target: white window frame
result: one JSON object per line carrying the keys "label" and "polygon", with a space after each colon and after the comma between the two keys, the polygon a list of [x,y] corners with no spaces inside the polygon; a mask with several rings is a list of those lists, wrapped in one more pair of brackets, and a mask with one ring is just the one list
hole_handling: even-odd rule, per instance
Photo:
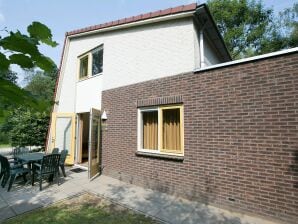
{"label": "white window frame", "polygon": [[[95,48],[79,56],[78,57],[78,64],[77,69],[78,73],[77,77],[78,81],[86,80],[87,79],[98,76],[103,74],[104,69],[102,67],[102,71],[103,72],[92,75],[92,67],[93,59],[92,54],[97,51],[104,50],[104,48],[103,43]],[[85,58],[87,56],[88,58],[88,67],[87,76],[80,78],[80,73],[81,59]]]}
{"label": "white window frame", "polygon": [[[178,156],[184,156],[184,109],[183,105],[179,104],[180,105],[162,105],[153,107],[139,108],[138,109],[137,120],[138,124],[137,129],[137,151],[146,153],[155,154],[171,155]],[[179,108],[180,112],[181,134],[181,153],[177,153],[169,151],[168,149],[166,153],[162,147],[162,135],[159,133],[162,133],[162,112],[164,108],[171,109]],[[143,146],[143,124],[142,113],[145,112],[149,112],[152,111],[158,111],[158,148],[156,149],[145,149],[141,146]]]}

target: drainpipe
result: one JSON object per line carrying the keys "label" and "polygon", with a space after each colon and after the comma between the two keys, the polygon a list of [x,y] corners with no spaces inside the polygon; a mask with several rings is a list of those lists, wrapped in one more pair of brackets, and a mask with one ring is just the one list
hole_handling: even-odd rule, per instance
{"label": "drainpipe", "polygon": [[202,27],[199,34],[200,35],[199,39],[200,37],[200,68],[202,68],[206,67],[204,56],[204,36],[203,34],[206,23],[207,22],[205,22]]}

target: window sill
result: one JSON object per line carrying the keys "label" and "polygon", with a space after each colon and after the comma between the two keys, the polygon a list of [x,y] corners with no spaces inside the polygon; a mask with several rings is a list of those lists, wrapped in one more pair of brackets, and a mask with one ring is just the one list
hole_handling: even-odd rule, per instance
{"label": "window sill", "polygon": [[80,79],[76,81],[79,82],[85,81],[91,79],[95,77],[97,77],[103,74],[104,73],[99,73],[97,74],[92,76],[88,76]]}
{"label": "window sill", "polygon": [[163,154],[155,153],[145,152],[137,151],[135,154],[138,156],[151,157],[163,159],[179,161],[183,161],[184,160],[184,156],[171,155],[167,154]]}

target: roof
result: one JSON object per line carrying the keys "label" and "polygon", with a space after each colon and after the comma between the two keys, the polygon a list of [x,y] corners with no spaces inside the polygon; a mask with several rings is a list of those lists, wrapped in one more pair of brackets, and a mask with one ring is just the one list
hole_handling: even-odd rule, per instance
{"label": "roof", "polygon": [[66,36],[68,36],[85,33],[87,32],[99,30],[105,28],[113,27],[115,26],[127,24],[135,22],[142,21],[154,18],[177,14],[196,10],[197,6],[196,2],[191,4],[185,5],[184,5],[172,8],[165,9],[138,15],[117,20],[92,26],[87,27],[80,29],[74,30],[66,33]]}
{"label": "roof", "polygon": [[215,47],[217,49],[218,53],[224,61],[221,62],[231,61],[232,59],[226,46],[222,36],[219,31],[217,26],[211,14],[207,5],[206,4],[202,4],[197,6],[195,14],[195,19],[198,23],[200,27],[204,27],[204,34],[208,36],[208,38],[212,43]]}

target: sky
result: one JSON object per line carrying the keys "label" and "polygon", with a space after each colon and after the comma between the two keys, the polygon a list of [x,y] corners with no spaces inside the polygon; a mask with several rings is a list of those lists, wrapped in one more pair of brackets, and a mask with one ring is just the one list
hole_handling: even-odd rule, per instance
{"label": "sky", "polygon": [[[59,46],[55,48],[45,47],[43,46],[40,48],[41,52],[53,59],[56,64],[59,65],[60,61],[65,33],[72,30],[115,20],[144,13],[195,2],[195,0],[0,0],[0,36],[5,34],[2,31],[6,26],[8,30],[26,32],[26,27],[34,21],[38,21],[43,23],[49,27],[52,31],[53,39],[59,43]],[[276,13],[288,7],[291,7],[297,0],[263,0],[267,8],[268,7],[272,7]],[[199,3],[205,3],[205,0],[200,0]]]}

